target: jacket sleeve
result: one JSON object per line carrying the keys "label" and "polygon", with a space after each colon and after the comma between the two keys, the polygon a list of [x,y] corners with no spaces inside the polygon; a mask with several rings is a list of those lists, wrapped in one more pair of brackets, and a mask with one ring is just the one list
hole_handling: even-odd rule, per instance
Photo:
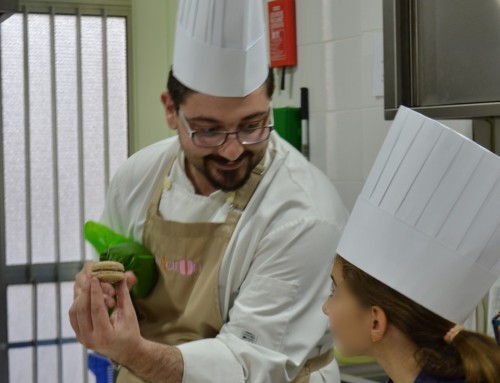
{"label": "jacket sleeve", "polygon": [[322,350],[318,348],[327,331],[327,319],[321,308],[328,295],[332,263],[341,231],[334,223],[312,217],[303,217],[286,224],[265,235],[260,242],[251,267],[229,313],[229,319],[215,339],[205,339],[178,346],[184,358],[184,383],[201,382],[263,382],[292,382],[308,358],[327,351],[331,344],[327,341]]}

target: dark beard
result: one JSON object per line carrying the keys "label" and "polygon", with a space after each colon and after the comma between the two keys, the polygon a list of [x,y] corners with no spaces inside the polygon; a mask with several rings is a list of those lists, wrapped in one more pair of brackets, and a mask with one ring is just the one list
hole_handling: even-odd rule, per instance
{"label": "dark beard", "polygon": [[[222,190],[225,192],[235,191],[242,187],[249,179],[254,168],[257,164],[254,160],[254,155],[250,152],[244,152],[235,162],[245,161],[247,163],[243,167],[232,171],[221,171],[210,167],[210,163],[219,163],[224,164],[230,162],[218,156],[210,155],[203,159],[203,169],[197,169],[201,172],[214,188]],[[244,171],[243,175],[240,174]]]}
{"label": "dark beard", "polygon": [[199,160],[194,161],[188,157],[185,158],[195,167],[198,172],[202,174],[209,183],[216,189],[224,191],[224,192],[235,191],[241,188],[249,179],[253,170],[262,159],[265,153],[265,148],[263,151],[255,153],[248,151],[244,152],[235,162],[244,161],[245,163],[239,169],[232,171],[222,171],[211,166],[210,165],[214,163],[223,163],[231,162],[219,156],[215,155],[209,155]]}

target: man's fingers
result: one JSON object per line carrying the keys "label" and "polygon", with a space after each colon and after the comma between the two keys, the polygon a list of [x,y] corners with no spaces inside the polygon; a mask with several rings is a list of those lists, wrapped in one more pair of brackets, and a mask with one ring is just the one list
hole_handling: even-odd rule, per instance
{"label": "man's fingers", "polygon": [[75,332],[77,338],[79,339],[79,335],[80,333],[77,316],[77,311],[76,307],[77,303],[75,300],[70,308],[69,313],[70,324]]}
{"label": "man's fingers", "polygon": [[76,314],[76,318],[80,332],[80,333],[85,334],[92,334],[93,330],[91,314],[90,301],[90,281],[88,278],[83,285],[81,293],[78,297],[74,302]]}
{"label": "man's fingers", "polygon": [[114,308],[116,304],[116,301],[114,297],[111,297],[107,295],[104,295],[104,301],[107,308],[110,309]]}
{"label": "man's fingers", "polygon": [[114,297],[115,295],[115,290],[113,286],[109,283],[105,282],[101,282],[101,287],[104,295],[109,295],[107,296]]}
{"label": "man's fingers", "polygon": [[127,283],[127,287],[129,291],[137,282],[137,278],[133,272],[131,271],[129,271],[125,273],[125,279]]}
{"label": "man's fingers", "polygon": [[[137,280],[133,274],[126,273],[124,280],[116,284],[115,286],[117,294],[116,298],[117,302],[117,309],[122,310],[126,310],[125,312],[131,308],[133,309],[132,301],[130,295],[129,289],[134,285]],[[130,278],[133,281],[129,281]]]}
{"label": "man's fingers", "polygon": [[74,292],[74,297],[72,298],[76,299],[81,293],[82,289],[82,287],[91,276],[91,272],[92,264],[95,262],[89,261],[84,264],[84,266],[81,271],[77,273],[75,277]]}
{"label": "man's fingers", "polygon": [[95,278],[91,278],[90,301],[91,315],[93,327],[96,330],[104,332],[104,334],[110,334],[112,330],[109,319],[109,316],[107,308],[104,302],[104,298],[100,282]]}

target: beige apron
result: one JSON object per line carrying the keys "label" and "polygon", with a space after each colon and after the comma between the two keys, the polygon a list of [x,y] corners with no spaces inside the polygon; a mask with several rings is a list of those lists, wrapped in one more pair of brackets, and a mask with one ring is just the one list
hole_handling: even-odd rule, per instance
{"label": "beige apron", "polygon": [[[174,346],[184,343],[205,338],[214,338],[219,332],[223,324],[219,299],[219,269],[228,244],[241,215],[257,187],[264,172],[264,158],[255,168],[246,184],[235,193],[228,193],[229,211],[224,223],[184,223],[165,220],[158,215],[159,204],[163,190],[170,188],[171,184],[168,175],[175,161],[175,157],[168,164],[154,191],[147,213],[143,234],[143,243],[155,256],[159,272],[158,282],[149,297],[134,301],[142,336],[153,341]],[[117,383],[144,383],[123,366],[119,371]],[[327,364],[323,364],[318,368],[314,360],[310,360],[295,382],[307,383],[309,374]]]}

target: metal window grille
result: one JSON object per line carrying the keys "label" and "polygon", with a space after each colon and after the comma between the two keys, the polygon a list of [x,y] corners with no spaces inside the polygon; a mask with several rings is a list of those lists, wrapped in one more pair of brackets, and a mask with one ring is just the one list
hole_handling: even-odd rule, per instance
{"label": "metal window grille", "polygon": [[110,1],[114,6],[87,7],[55,1],[50,7],[40,2],[29,6],[0,24],[0,193],[2,200],[0,204],[0,382],[87,382],[93,379],[87,368],[87,352],[76,340],[68,320],[68,310],[72,301],[74,276],[91,253],[82,236],[83,223],[89,219],[98,219],[104,204],[105,192],[111,176],[128,155],[128,103],[127,58],[129,53],[127,36],[129,8],[126,1]]}

